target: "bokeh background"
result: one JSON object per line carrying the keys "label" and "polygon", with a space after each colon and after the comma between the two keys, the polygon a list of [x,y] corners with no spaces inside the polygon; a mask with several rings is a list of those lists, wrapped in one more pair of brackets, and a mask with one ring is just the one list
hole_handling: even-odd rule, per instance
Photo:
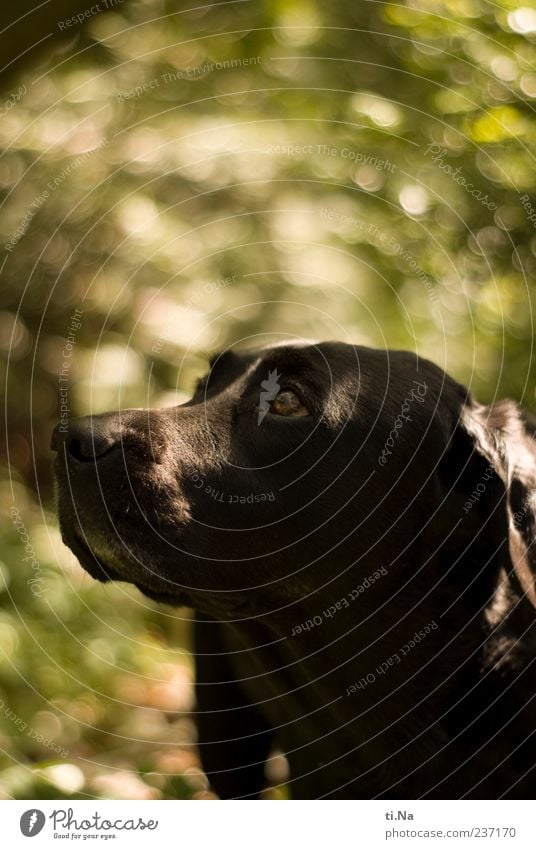
{"label": "bokeh background", "polygon": [[[102,0],[98,4],[57,1],[30,13],[33,3],[18,3],[24,29],[0,16],[3,71],[0,75],[0,342],[6,406],[6,447],[0,478],[3,523],[0,552],[0,798],[209,798],[195,750],[188,611],[152,606],[130,587],[98,585],[85,576],[59,538],[54,512],[49,435],[64,402],[69,416],[121,407],[174,404],[186,399],[211,350],[291,338],[337,338],[375,346],[409,348],[436,361],[486,401],[510,395],[534,410],[533,287],[536,268],[536,63],[536,11],[527,0],[407,0],[395,4],[364,0],[241,0],[183,10],[177,0]],[[274,780],[281,780],[281,763],[273,763]]]}

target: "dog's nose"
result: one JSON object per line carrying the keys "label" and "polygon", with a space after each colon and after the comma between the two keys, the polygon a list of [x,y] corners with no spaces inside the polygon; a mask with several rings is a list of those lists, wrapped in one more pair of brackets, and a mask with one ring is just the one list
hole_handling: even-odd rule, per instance
{"label": "dog's nose", "polygon": [[119,442],[110,432],[105,422],[90,416],[72,420],[67,426],[61,423],[54,429],[51,440],[51,449],[56,452],[63,451],[73,460],[80,463],[97,461],[105,455]]}

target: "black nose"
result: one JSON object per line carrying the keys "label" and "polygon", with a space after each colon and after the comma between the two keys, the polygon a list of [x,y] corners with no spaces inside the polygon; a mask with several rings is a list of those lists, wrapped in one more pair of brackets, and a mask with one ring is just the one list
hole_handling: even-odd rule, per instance
{"label": "black nose", "polygon": [[79,463],[88,462],[94,462],[109,452],[118,442],[111,432],[105,420],[90,416],[72,420],[67,426],[61,423],[54,429],[51,440],[51,450],[56,451],[64,450],[69,457]]}

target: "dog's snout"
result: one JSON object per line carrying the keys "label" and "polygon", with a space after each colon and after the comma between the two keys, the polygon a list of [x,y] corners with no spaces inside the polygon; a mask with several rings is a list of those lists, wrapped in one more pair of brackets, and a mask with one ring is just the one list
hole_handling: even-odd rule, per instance
{"label": "dog's snout", "polygon": [[118,439],[113,435],[105,422],[93,417],[86,417],[73,420],[66,426],[60,423],[53,431],[51,442],[51,449],[58,452],[63,451],[71,459],[78,463],[89,462],[95,462],[107,454],[118,443]]}

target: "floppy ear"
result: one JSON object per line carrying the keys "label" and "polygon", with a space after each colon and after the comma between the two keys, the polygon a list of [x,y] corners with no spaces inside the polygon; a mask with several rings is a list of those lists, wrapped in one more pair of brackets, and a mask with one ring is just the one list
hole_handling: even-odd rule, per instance
{"label": "floppy ear", "polygon": [[508,543],[513,581],[536,609],[536,540],[535,527],[536,465],[536,443],[530,432],[527,422],[517,405],[509,400],[490,407],[484,407],[473,402],[464,410],[463,423],[468,433],[473,437],[476,449],[489,463],[504,486],[506,516],[508,531]]}
{"label": "floppy ear", "polygon": [[[469,396],[466,400],[451,445],[442,462],[443,470],[448,463],[447,474],[465,500],[461,510],[462,524],[469,516],[468,528],[472,534],[482,535],[490,558],[497,552],[515,589],[536,608],[536,442],[527,417],[513,401],[505,401],[487,407],[479,404]],[[454,484],[453,477],[457,472],[458,476]],[[453,464],[453,450],[457,457]]]}

